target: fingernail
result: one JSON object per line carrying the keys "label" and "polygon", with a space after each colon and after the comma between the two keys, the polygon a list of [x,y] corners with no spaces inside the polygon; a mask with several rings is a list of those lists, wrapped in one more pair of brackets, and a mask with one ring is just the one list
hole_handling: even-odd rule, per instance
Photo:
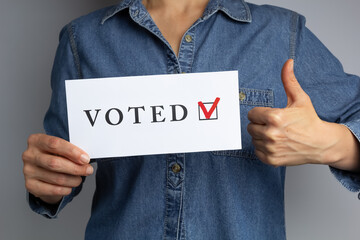
{"label": "fingernail", "polygon": [[293,70],[294,65],[294,61],[295,60],[291,59],[291,64],[290,65]]}
{"label": "fingernail", "polygon": [[86,154],[82,154],[81,157],[81,161],[86,164],[90,162],[90,157]]}
{"label": "fingernail", "polygon": [[88,168],[87,166],[86,173],[87,175],[91,175],[93,172],[93,167],[89,166]]}

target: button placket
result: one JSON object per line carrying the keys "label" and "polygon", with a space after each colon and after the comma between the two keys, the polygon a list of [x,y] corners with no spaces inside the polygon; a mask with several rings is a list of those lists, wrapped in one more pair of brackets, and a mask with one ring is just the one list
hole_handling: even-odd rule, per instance
{"label": "button placket", "polygon": [[184,174],[184,168],[182,159],[180,159],[177,157],[176,156],[173,160],[168,163],[168,179],[170,183],[174,188],[178,188],[181,183],[183,182]]}
{"label": "button placket", "polygon": [[194,26],[188,30],[183,38],[180,46],[178,60],[180,64],[182,72],[186,73],[190,73],[191,71],[193,60],[195,48],[195,28]]}
{"label": "button placket", "polygon": [[185,154],[172,154],[168,155],[167,164],[167,175],[166,198],[165,225],[164,226],[164,235],[163,239],[166,240],[174,239],[178,239],[179,234],[181,234],[184,220],[182,216],[183,214],[184,177],[185,177]]}

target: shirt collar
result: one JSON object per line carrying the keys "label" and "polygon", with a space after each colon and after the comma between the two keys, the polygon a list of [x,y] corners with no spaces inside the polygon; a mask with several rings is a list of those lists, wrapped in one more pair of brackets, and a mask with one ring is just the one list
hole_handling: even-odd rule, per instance
{"label": "shirt collar", "polygon": [[[203,15],[203,19],[206,19],[219,10],[225,13],[229,17],[234,20],[242,22],[251,22],[251,14],[250,10],[248,6],[244,0],[210,0],[205,10]],[[115,6],[108,11],[103,18],[101,23],[104,24],[107,20],[111,18],[119,12],[127,8],[130,8],[133,4],[142,1],[140,0],[121,0],[119,4]]]}

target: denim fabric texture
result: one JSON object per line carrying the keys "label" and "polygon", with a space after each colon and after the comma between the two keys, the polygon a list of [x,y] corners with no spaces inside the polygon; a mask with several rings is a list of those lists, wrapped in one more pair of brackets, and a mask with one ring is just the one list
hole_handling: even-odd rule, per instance
{"label": "denim fabric texture", "polygon": [[[281,68],[288,58],[295,59],[295,74],[300,84],[310,97],[320,118],[327,121],[345,124],[360,141],[360,77],[344,73],[342,65],[314,35],[305,27],[305,18],[292,11],[267,5],[259,6],[246,3],[241,0],[211,0],[203,14],[187,31],[182,40],[178,57],[174,52],[153,21],[140,0],[123,0],[118,5],[102,9],[72,21],[61,31],[59,44],[53,68],[51,84],[53,92],[50,106],[44,121],[44,127],[48,134],[68,139],[67,114],[64,81],[70,79],[93,78],[237,70],[239,74],[239,94],[243,150],[171,154],[117,158],[97,159],[96,190],[94,195],[91,216],[86,229],[86,239],[233,239],[285,239],[284,200],[285,167],[276,168],[264,164],[258,160],[246,128],[248,124],[247,112],[254,107],[261,106],[279,108],[286,107],[287,99],[281,80]],[[64,197],[57,209],[51,209],[33,196],[29,196],[30,207],[36,212],[50,218],[56,218],[60,210],[80,192],[81,186],[74,189],[69,196]],[[360,175],[331,168],[332,172],[345,187],[354,192],[360,191]],[[182,169],[178,172],[171,170],[175,163]]]}

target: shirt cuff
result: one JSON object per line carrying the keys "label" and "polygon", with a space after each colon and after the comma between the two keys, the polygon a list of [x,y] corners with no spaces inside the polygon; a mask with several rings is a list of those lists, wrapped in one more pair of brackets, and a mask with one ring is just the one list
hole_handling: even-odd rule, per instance
{"label": "shirt cuff", "polygon": [[[351,172],[338,169],[331,167],[330,166],[330,170],[335,177],[344,187],[353,192],[360,192],[360,172],[356,173],[357,172]],[[353,134],[360,143],[360,120],[354,120],[356,121],[352,121],[345,123],[340,123],[343,125],[347,127]],[[360,201],[360,193],[358,197]]]}
{"label": "shirt cuff", "polygon": [[43,201],[39,198],[35,196],[28,192],[27,193],[27,200],[31,209],[35,212],[45,217],[51,219],[56,219],[59,213],[69,201],[71,201],[68,196],[63,197],[60,203],[56,204],[49,204]]}

